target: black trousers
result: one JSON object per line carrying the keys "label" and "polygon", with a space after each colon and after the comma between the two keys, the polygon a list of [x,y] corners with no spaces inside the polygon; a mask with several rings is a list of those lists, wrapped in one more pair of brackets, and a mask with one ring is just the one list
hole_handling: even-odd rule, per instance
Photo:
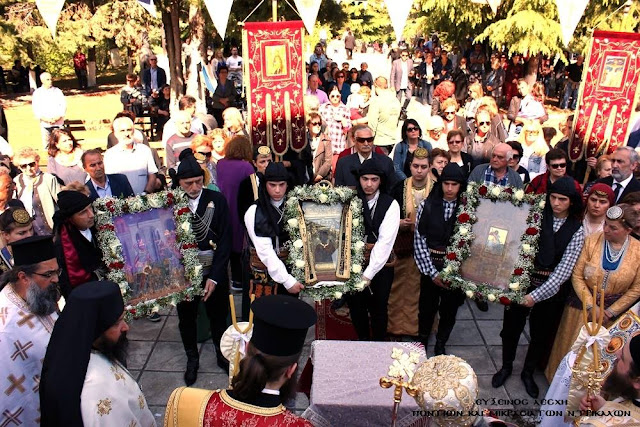
{"label": "black trousers", "polygon": [[229,262],[230,260],[231,278],[233,282],[242,283],[243,278],[242,253],[238,252],[231,251]]}
{"label": "black trousers", "polygon": [[[214,291],[207,301],[204,302],[207,315],[209,319],[211,333],[217,357],[219,358],[223,357],[220,351],[220,340],[224,332],[228,326],[228,316],[230,308],[229,301],[229,284],[227,279],[217,284]],[[197,296],[194,300],[181,302],[177,304],[177,309],[179,324],[179,329],[185,351],[190,358],[198,355],[197,338],[197,321],[198,307],[201,297]]]}
{"label": "black trousers", "polygon": [[371,282],[370,286],[362,291],[348,295],[347,302],[350,312],[350,316],[359,340],[368,340],[381,341],[386,339],[388,319],[388,302],[394,275],[393,267],[383,267],[378,274],[375,275]]}
{"label": "black trousers", "polygon": [[464,303],[465,296],[460,289],[446,289],[436,285],[428,275],[421,275],[418,322],[419,320],[419,335],[425,347],[432,329],[436,313],[439,313],[440,317],[436,338],[437,342],[447,343],[456,321],[456,317],[459,306]]}
{"label": "black trousers", "polygon": [[500,334],[502,341],[502,352],[503,366],[512,366],[516,354],[519,338],[525,327],[527,316],[529,316],[530,341],[524,363],[523,372],[528,373],[533,373],[543,356],[549,352],[548,346],[555,336],[564,307],[564,298],[556,296],[535,304],[533,308],[529,308],[516,304],[505,307],[503,322],[503,328]]}

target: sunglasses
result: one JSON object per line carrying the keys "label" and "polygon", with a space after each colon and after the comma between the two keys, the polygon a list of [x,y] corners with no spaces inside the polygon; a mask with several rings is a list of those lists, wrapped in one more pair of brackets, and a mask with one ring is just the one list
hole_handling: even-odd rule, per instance
{"label": "sunglasses", "polygon": [[407,132],[419,131],[419,128],[415,127],[407,127]]}
{"label": "sunglasses", "polygon": [[212,156],[212,152],[198,152],[198,154],[200,154],[208,158],[210,158]]}
{"label": "sunglasses", "polygon": [[342,96],[339,94],[333,94],[328,97],[332,98],[339,98]]}
{"label": "sunglasses", "polygon": [[346,77],[342,75],[338,75],[337,78],[344,78]]}
{"label": "sunglasses", "polygon": [[492,123],[488,121],[481,121],[483,122],[479,122],[478,125],[481,126],[485,125],[489,125]]}
{"label": "sunglasses", "polygon": [[355,140],[360,143],[373,143],[374,139],[374,136],[370,136],[372,137],[365,137],[367,138],[361,137],[356,137]]}
{"label": "sunglasses", "polygon": [[447,143],[452,144],[462,144],[463,141],[461,140],[451,140]]}
{"label": "sunglasses", "polygon": [[311,122],[311,125],[314,126],[320,126],[321,124],[321,122]]}
{"label": "sunglasses", "polygon": [[559,163],[557,164],[550,164],[550,167],[554,169],[565,168],[567,164],[565,163]]}
{"label": "sunglasses", "polygon": [[20,169],[24,169],[31,168],[36,166],[36,162],[35,161],[27,164],[18,165]]}
{"label": "sunglasses", "polygon": [[454,115],[455,113],[455,111],[446,111],[445,114],[448,115]]}

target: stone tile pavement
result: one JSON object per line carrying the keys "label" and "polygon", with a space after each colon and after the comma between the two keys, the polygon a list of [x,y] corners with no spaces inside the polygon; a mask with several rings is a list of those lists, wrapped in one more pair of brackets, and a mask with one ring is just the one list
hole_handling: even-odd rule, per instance
{"label": "stone tile pavement", "polygon": [[[529,340],[528,327],[521,338],[513,374],[502,387],[495,389],[491,386],[491,376],[501,367],[501,343],[499,335],[502,323],[503,307],[492,303],[488,312],[480,312],[472,301],[467,301],[460,308],[457,322],[447,346],[447,353],[456,355],[466,360],[475,369],[481,389],[479,398],[488,402],[484,407],[507,409],[537,409],[538,405],[527,395],[519,376]],[[162,322],[153,323],[145,319],[132,321],[128,335],[130,342],[128,365],[131,372],[138,381],[146,397],[149,406],[157,421],[158,425],[162,425],[167,400],[174,389],[183,385],[183,374],[186,364],[186,358],[179,335],[177,314],[174,308],[160,311]],[[225,388],[229,377],[217,366],[212,341],[200,344],[200,370],[195,387],[208,389]],[[312,327],[309,331],[301,359],[302,367],[306,362],[316,332]],[[292,410],[300,414],[310,404],[304,394],[299,393]],[[544,397],[548,384],[542,372],[537,372],[535,377],[540,389],[539,399]],[[532,418],[512,418],[511,421],[523,427],[535,425]],[[527,399],[528,404],[513,405],[513,400]],[[236,307],[240,308],[240,297],[235,295]],[[433,356],[433,348],[429,346],[427,356]]]}

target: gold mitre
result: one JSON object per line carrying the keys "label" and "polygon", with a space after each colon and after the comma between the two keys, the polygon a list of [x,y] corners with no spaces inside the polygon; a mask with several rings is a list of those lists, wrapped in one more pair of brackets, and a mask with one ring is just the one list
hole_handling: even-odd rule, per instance
{"label": "gold mitre", "polygon": [[471,426],[476,418],[476,400],[479,392],[476,374],[470,365],[461,358],[451,355],[440,355],[428,359],[417,368],[411,381],[411,385],[417,387],[419,391],[415,398],[418,405],[426,411],[439,411],[432,419],[440,426]]}

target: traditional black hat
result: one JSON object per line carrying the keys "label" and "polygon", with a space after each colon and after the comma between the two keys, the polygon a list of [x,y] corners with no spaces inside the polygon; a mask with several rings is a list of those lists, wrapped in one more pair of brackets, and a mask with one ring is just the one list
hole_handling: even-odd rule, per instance
{"label": "traditional black hat", "polygon": [[42,425],[61,426],[83,426],[80,405],[80,400],[91,352],[93,342],[118,321],[124,310],[124,304],[119,286],[112,281],[96,281],[78,286],[69,296],[63,310],[54,327],[44,360],[40,384],[40,401]]}
{"label": "traditional black hat", "polygon": [[312,307],[299,299],[284,295],[268,295],[258,299],[250,306],[254,316],[254,325],[251,343],[263,353],[274,356],[291,356],[299,353],[303,347],[308,328],[316,324],[317,316]]}
{"label": "traditional black hat", "polygon": [[14,259],[14,267],[25,265],[30,265],[35,264],[56,258],[53,242],[53,236],[49,235],[45,235],[43,236],[33,236],[11,243],[12,251]]}
{"label": "traditional black hat", "polygon": [[357,170],[354,171],[354,174],[358,177],[365,175],[375,175],[381,177],[386,177],[385,171],[383,170],[378,161],[374,158],[371,158],[364,161]]}
{"label": "traditional black hat", "polygon": [[283,164],[278,162],[271,162],[267,167],[264,174],[264,182],[271,181],[277,181],[275,182],[284,181],[289,181],[289,174]]}
{"label": "traditional black hat", "polygon": [[64,190],[58,193],[58,202],[59,212],[62,217],[68,218],[84,209],[92,202],[90,198],[84,194],[78,191],[68,190]]}
{"label": "traditional black hat", "polygon": [[549,194],[554,193],[563,195],[571,198],[575,196],[578,192],[575,186],[574,179],[568,176],[564,176],[559,178],[549,186],[548,192]]}
{"label": "traditional black hat", "polygon": [[172,179],[172,187],[177,188],[179,184],[179,180],[182,179],[192,178],[200,176],[204,176],[204,171],[194,156],[193,152],[190,148],[186,148],[179,155],[180,164],[178,166],[177,171],[170,169],[169,172]]}
{"label": "traditional black hat", "polygon": [[454,163],[448,163],[444,168],[439,178],[440,182],[448,181],[452,181],[457,182],[462,184],[467,182],[464,173],[462,169],[458,164]]}

